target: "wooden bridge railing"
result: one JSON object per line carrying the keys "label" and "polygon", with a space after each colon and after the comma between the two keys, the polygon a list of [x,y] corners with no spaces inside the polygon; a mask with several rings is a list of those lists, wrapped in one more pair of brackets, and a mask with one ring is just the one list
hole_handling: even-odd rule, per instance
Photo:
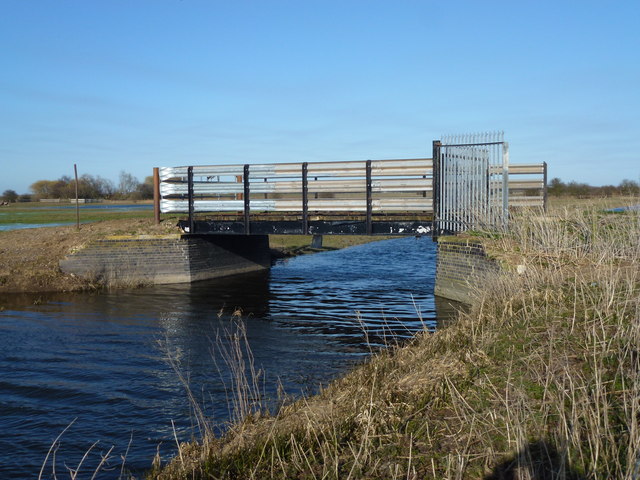
{"label": "wooden bridge railing", "polygon": [[547,202],[547,166],[546,162],[534,164],[511,164],[509,167],[509,207],[538,207],[546,210]]}
{"label": "wooden bridge railing", "polygon": [[432,212],[432,162],[430,158],[412,159],[335,162],[295,163],[252,165],[224,165],[160,168],[160,207],[162,212],[280,212],[315,213],[342,212],[385,213]]}
{"label": "wooden bridge railing", "polygon": [[[433,162],[431,158],[410,159],[267,164],[164,167],[158,169],[159,192],[158,197],[159,210],[164,213],[188,213],[192,232],[196,213],[230,221],[234,218],[244,223],[248,232],[250,223],[259,220],[295,218],[301,222],[303,232],[308,232],[309,221],[327,217],[352,220],[358,217],[367,223],[366,231],[371,232],[371,223],[377,220],[410,220],[428,222],[433,221]],[[546,207],[546,163],[534,164],[509,164],[507,177],[509,207]],[[487,173],[487,189],[491,187],[494,178],[501,178],[502,166],[493,165]]]}

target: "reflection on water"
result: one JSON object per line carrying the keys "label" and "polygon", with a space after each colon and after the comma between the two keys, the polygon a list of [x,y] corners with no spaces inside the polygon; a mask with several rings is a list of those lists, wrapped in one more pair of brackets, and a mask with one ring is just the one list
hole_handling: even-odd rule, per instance
{"label": "reflection on water", "polygon": [[423,328],[436,327],[436,305],[432,294],[435,268],[435,245],[429,240],[410,237],[289,259],[275,264],[271,270],[215,281],[97,294],[16,295],[0,297],[0,423],[0,478],[34,478],[52,441],[74,418],[78,419],[65,434],[57,456],[69,465],[77,464],[85,450],[96,441],[100,441],[88,463],[94,462],[114,444],[112,470],[105,472],[102,478],[118,478],[118,457],[124,454],[131,439],[126,465],[136,473],[148,467],[157,448],[165,458],[174,452],[172,419],[182,441],[193,435],[193,418],[184,388],[166,361],[167,350],[176,357],[193,390],[215,422],[222,423],[228,416],[226,388],[230,379],[213,341],[218,336],[224,343],[234,310],[242,311],[256,366],[264,371],[265,393],[274,396],[279,381],[292,394],[311,391],[350,367],[370,351],[364,339],[379,345],[391,336],[407,337]]}

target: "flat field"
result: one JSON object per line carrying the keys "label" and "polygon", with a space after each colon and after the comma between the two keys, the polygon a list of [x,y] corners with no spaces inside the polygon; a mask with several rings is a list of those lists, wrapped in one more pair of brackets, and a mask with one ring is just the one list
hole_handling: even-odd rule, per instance
{"label": "flat field", "polygon": [[[76,209],[75,203],[48,203],[30,202],[28,203],[14,203],[0,207],[0,230],[3,226],[14,225],[76,224]],[[148,202],[101,202],[103,203],[79,204],[80,223],[83,223],[115,219],[153,218],[152,204]]]}
{"label": "flat field", "polygon": [[640,198],[629,196],[603,197],[597,197],[579,198],[567,196],[549,196],[548,201],[549,211],[553,213],[554,210],[568,208],[578,208],[601,209],[605,210],[607,209],[624,207],[638,205],[640,204]]}

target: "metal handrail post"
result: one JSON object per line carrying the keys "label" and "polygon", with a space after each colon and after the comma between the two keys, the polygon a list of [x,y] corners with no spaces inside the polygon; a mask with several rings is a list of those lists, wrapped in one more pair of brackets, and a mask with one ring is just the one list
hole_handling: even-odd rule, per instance
{"label": "metal handrail post", "polygon": [[302,165],[302,234],[306,236],[309,232],[308,223],[308,163],[304,162]]}
{"label": "metal handrail post", "polygon": [[195,210],[194,205],[194,193],[193,170],[193,166],[189,166],[187,170],[188,194],[188,209],[189,229],[189,233],[191,234],[195,233],[195,229],[194,214]]}
{"label": "metal handrail post", "polygon": [[250,184],[249,177],[250,165],[245,163],[243,171],[244,193],[244,214],[245,232],[246,236],[250,234]]}

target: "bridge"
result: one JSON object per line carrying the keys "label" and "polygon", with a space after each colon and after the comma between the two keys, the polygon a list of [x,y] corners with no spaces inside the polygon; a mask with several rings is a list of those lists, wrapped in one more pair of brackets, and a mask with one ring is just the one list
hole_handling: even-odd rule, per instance
{"label": "bridge", "polygon": [[432,158],[420,158],[350,161],[165,167],[154,169],[156,217],[161,213],[183,213],[188,215],[178,223],[187,234],[240,234],[255,235],[278,234],[314,234],[413,235],[454,233],[476,228],[493,228],[506,225],[510,209],[526,207],[546,208],[547,167],[545,162],[534,164],[509,164],[508,145],[501,133],[449,136],[433,142]]}

